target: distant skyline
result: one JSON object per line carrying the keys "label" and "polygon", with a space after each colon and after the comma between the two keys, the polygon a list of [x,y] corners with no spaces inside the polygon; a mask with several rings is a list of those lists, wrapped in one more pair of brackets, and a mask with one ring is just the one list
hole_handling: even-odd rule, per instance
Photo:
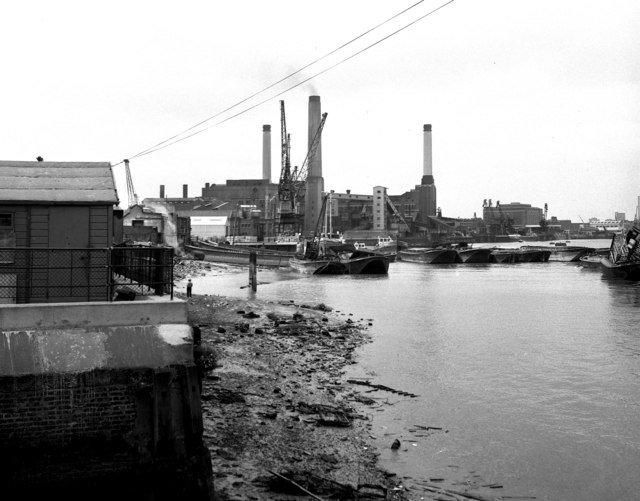
{"label": "distant skyline", "polygon": [[[616,211],[633,218],[640,189],[640,33],[640,3],[632,1],[471,0],[437,1],[328,0],[319,4],[288,0],[232,2],[184,1],[89,2],[29,0],[2,6],[3,81],[0,159],[5,160],[112,161],[122,207],[128,202],[123,158],[131,158],[131,170],[138,198],[157,197],[162,183],[169,197],[180,197],[184,183],[195,197],[206,183],[223,183],[227,180],[262,177],[262,125],[272,125],[272,182],[278,181],[280,166],[280,98],[285,101],[294,165],[300,165],[306,153],[308,96],[319,95],[327,118],[322,141],[323,174],[326,190],[370,194],[375,185],[387,186],[390,194],[399,195],[419,184],[422,174],[422,125],[433,125],[433,173],[444,217],[480,217],[484,198],[549,207],[549,215],[574,221],[613,218]],[[181,132],[256,93],[414,4],[407,12],[264,93],[204,124],[209,130],[145,156],[134,155]]]}

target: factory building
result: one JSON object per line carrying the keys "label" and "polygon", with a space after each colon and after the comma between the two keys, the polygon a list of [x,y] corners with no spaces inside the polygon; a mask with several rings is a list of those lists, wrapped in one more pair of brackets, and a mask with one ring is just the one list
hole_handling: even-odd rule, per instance
{"label": "factory building", "polygon": [[514,202],[507,204],[501,204],[497,201],[496,206],[487,206],[483,207],[483,218],[486,225],[509,226],[515,230],[533,226],[538,226],[543,218],[543,208],[533,207],[529,204],[523,204],[518,202]]}
{"label": "factory building", "polygon": [[[279,184],[271,182],[271,125],[262,125],[262,179],[243,179],[227,180],[225,184],[205,183],[198,198],[188,198],[188,185],[183,185],[182,198],[167,199],[161,185],[159,199],[150,199],[156,202],[163,201],[170,203],[181,216],[187,216],[186,211],[193,211],[189,216],[198,217],[227,216],[227,236],[254,236],[259,240],[289,232],[310,234],[315,228],[322,209],[324,190],[321,138],[317,133],[322,130],[323,118],[319,96],[309,96],[308,111],[308,143],[310,154],[308,159],[304,196],[300,213],[293,226],[279,216]],[[333,193],[326,213],[331,219],[334,231],[344,232],[351,230],[393,233],[418,228],[421,233],[429,232],[431,226],[443,226],[437,221],[436,189],[433,175],[432,152],[432,126],[425,123],[422,136],[423,150],[423,166],[420,184],[401,195],[389,196],[386,187],[376,185],[371,194]],[[209,210],[204,213],[195,213],[193,203]]]}
{"label": "factory building", "polygon": [[402,195],[388,195],[387,188],[380,186],[373,187],[373,195],[353,194],[348,190],[344,193],[332,193],[331,213],[334,230],[342,232],[367,231],[377,232],[381,235],[388,232],[397,233],[417,223],[424,231],[433,226],[438,227],[443,226],[436,221],[438,216],[432,159],[432,126],[426,123],[423,127],[423,165],[421,183]]}
{"label": "factory building", "polygon": [[278,195],[278,185],[269,181],[268,179],[243,179],[239,180],[227,180],[225,184],[214,184],[206,183],[202,190],[201,198],[208,200],[213,199],[227,201],[227,208],[232,209],[241,205],[252,205],[262,212],[266,215],[273,218]]}
{"label": "factory building", "polygon": [[373,222],[373,195],[352,194],[350,190],[346,190],[346,193],[332,193],[329,209],[332,220],[333,230],[342,233],[349,230],[368,230],[372,228]]}
{"label": "factory building", "polygon": [[407,222],[412,221],[427,224],[430,217],[435,217],[439,215],[437,210],[436,189],[433,174],[432,147],[432,127],[430,123],[423,126],[423,175],[420,184],[415,186],[413,189],[401,195],[393,196],[389,196],[392,202],[402,216]]}

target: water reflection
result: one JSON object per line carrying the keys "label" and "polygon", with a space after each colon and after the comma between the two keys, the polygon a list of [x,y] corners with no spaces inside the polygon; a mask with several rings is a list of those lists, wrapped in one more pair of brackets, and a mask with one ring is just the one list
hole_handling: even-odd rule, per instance
{"label": "water reflection", "polygon": [[[381,396],[380,407],[371,411],[374,435],[378,437],[383,466],[416,479],[441,476],[453,488],[467,481],[504,484],[502,492],[486,492],[487,496],[506,495],[568,500],[632,499],[640,489],[640,428],[637,423],[640,395],[640,337],[637,326],[640,284],[602,277],[569,263],[553,263],[477,266],[435,266],[392,262],[388,276],[342,276],[308,277],[285,271],[258,271],[258,297],[269,300],[290,300],[310,304],[321,302],[360,318],[373,318],[372,343],[362,348],[352,376],[374,377],[375,382],[420,395],[417,399]],[[198,278],[194,291],[248,297],[246,271],[226,277]],[[414,425],[442,427],[442,432],[416,437]],[[407,446],[395,452],[389,446],[396,436]]]}
{"label": "water reflection", "polygon": [[640,282],[634,281],[630,281],[620,277],[615,277],[603,275],[601,279],[605,284],[611,294],[611,298],[612,306],[617,307],[621,306],[624,308],[631,306],[636,307],[640,306]]}

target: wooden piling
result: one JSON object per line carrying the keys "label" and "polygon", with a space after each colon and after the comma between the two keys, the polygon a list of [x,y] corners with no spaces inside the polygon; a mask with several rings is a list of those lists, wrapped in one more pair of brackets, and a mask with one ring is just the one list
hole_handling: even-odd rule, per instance
{"label": "wooden piling", "polygon": [[254,251],[250,251],[249,270],[249,283],[253,292],[257,291],[257,280],[256,276],[257,262],[257,253]]}

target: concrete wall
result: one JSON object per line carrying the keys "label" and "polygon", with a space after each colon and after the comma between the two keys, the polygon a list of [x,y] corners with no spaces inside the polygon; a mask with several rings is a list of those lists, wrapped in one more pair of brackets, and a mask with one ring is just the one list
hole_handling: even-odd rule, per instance
{"label": "concrete wall", "polygon": [[199,394],[200,380],[193,353],[192,329],[187,323],[186,302],[174,301],[51,304],[0,306],[0,474],[4,487],[19,488],[26,497],[59,494],[66,498],[118,499],[132,495],[140,499],[210,499],[212,487],[209,453],[202,443],[202,419]]}

